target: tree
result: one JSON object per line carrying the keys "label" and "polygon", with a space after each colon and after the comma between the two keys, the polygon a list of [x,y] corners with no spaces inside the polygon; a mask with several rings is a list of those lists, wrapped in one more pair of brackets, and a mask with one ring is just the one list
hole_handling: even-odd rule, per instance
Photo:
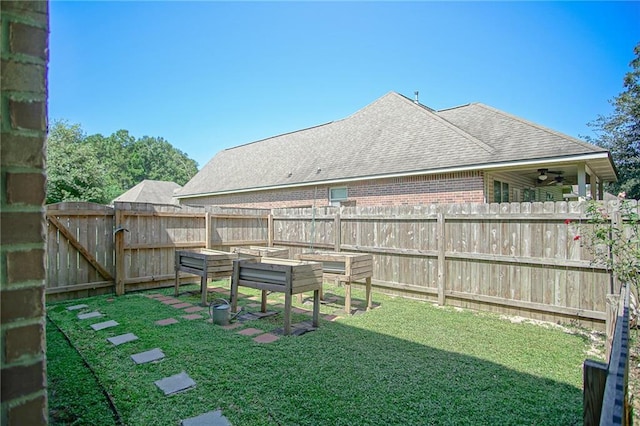
{"label": "tree", "polygon": [[126,130],[120,130],[107,137],[100,134],[86,136],[78,123],[72,125],[65,121],[56,121],[49,131],[47,150],[48,165],[47,203],[66,201],[90,201],[105,204],[145,179],[172,181],[184,186],[197,172],[197,163],[164,139],[145,136],[137,140]]}
{"label": "tree", "polygon": [[631,70],[625,75],[623,86],[625,90],[613,99],[609,101],[615,110],[610,115],[600,116],[588,124],[597,135],[596,139],[587,138],[587,140],[609,150],[612,155],[619,173],[619,182],[610,185],[608,189],[611,193],[625,192],[627,198],[640,199],[640,42],[634,48],[635,57],[630,63]]}
{"label": "tree", "polygon": [[79,124],[71,125],[64,121],[56,121],[50,129],[47,140],[47,203],[53,203],[65,201],[87,201],[99,203],[108,203],[108,196],[104,188],[104,182],[108,179],[105,169],[98,158],[92,145],[84,143],[85,135]]}

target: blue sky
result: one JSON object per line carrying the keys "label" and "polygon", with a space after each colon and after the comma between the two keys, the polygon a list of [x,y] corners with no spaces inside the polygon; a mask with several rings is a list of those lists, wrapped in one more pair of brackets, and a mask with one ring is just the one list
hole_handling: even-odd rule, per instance
{"label": "blue sky", "polygon": [[149,136],[162,137],[203,165],[222,149],[346,117],[392,90],[409,97],[418,89],[421,103],[438,110],[472,102],[481,102],[570,135],[593,135],[585,123],[611,111],[608,101],[623,90],[622,81],[640,38],[640,2],[289,2],[72,2],[51,0],[50,9],[49,120],[64,119],[81,125],[87,134],[100,133],[107,135],[124,128],[136,137]]}

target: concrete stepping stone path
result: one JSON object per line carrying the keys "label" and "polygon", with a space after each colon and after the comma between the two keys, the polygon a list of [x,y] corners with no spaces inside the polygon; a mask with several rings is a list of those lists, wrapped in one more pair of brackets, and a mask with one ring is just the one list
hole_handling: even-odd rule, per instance
{"label": "concrete stepping stone path", "polygon": [[91,312],[82,314],[78,314],[77,317],[80,320],[88,319],[93,318],[102,317],[103,315],[102,313],[95,311],[93,312]]}
{"label": "concrete stepping stone path", "polygon": [[157,361],[164,358],[165,356],[161,349],[155,347],[154,349],[147,351],[131,355],[132,360],[137,364],[142,364],[150,362]]}
{"label": "concrete stepping stone path", "polygon": [[225,416],[223,416],[221,410],[216,410],[198,416],[183,420],[181,423],[182,426],[231,426],[231,424]]}
{"label": "concrete stepping stone path", "polygon": [[190,315],[185,315],[181,317],[185,319],[187,320],[191,320],[202,319],[203,317],[199,314],[188,314]]}
{"label": "concrete stepping stone path", "polygon": [[137,340],[138,338],[135,334],[131,333],[127,333],[125,334],[124,334],[108,338],[107,339],[109,342],[116,346],[132,341]]}
{"label": "concrete stepping stone path", "polygon": [[154,382],[155,385],[163,391],[165,395],[170,395],[182,391],[186,390],[195,386],[197,384],[188,375],[185,371],[178,374]]}
{"label": "concrete stepping stone path", "polygon": [[80,305],[75,305],[67,307],[66,309],[69,311],[79,310],[81,309],[88,308],[88,305],[84,304],[78,304]]}
{"label": "concrete stepping stone path", "polygon": [[96,331],[97,331],[116,326],[120,325],[119,324],[119,323],[113,320],[103,322],[90,325],[92,326],[90,327]]}
{"label": "concrete stepping stone path", "polygon": [[166,318],[168,319],[159,320],[155,322],[155,324],[161,326],[165,326],[177,323],[179,321],[173,318]]}

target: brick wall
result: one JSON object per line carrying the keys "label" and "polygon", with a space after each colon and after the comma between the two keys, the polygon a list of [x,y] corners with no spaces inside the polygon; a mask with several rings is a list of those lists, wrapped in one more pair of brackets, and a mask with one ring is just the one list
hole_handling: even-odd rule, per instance
{"label": "brick wall", "polygon": [[43,205],[45,197],[44,151],[47,123],[48,5],[48,1],[1,1],[0,6],[1,111],[0,116],[0,205],[1,211],[0,250],[0,398],[1,425],[47,425],[46,365],[44,334],[44,215]]}
{"label": "brick wall", "polygon": [[375,179],[336,185],[285,189],[266,191],[258,191],[229,195],[184,199],[181,203],[191,205],[218,205],[232,207],[248,207],[277,208],[311,206],[325,206],[329,204],[329,187],[348,187],[348,201],[358,206],[375,205],[412,205],[438,203],[451,203],[484,202],[484,193],[483,176],[481,172],[462,172],[445,174],[382,179]]}

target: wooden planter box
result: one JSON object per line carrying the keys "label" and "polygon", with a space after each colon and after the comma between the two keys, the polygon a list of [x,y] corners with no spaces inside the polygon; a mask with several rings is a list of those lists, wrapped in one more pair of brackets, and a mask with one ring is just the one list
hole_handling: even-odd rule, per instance
{"label": "wooden planter box", "polygon": [[177,250],[175,253],[175,295],[178,296],[179,282],[179,271],[191,273],[201,277],[201,289],[202,305],[206,307],[207,301],[207,280],[224,278],[232,276],[233,270],[233,260],[238,258],[238,254],[206,249],[198,249],[196,250]]}
{"label": "wooden planter box", "polygon": [[289,255],[289,250],[285,248],[267,247],[259,246],[251,246],[247,247],[232,247],[231,252],[238,254],[239,258],[260,258],[264,257],[277,258],[288,259]]}
{"label": "wooden planter box", "polygon": [[284,334],[290,334],[290,314],[293,294],[314,290],[313,326],[318,327],[319,307],[319,295],[322,284],[322,267],[321,263],[284,259],[263,257],[258,260],[254,259],[246,259],[234,261],[231,289],[231,312],[237,312],[237,301],[238,287],[243,286],[262,290],[262,312],[266,312],[266,299],[267,291],[285,293],[284,324]]}
{"label": "wooden planter box", "polygon": [[366,302],[367,310],[371,309],[371,280],[373,268],[373,256],[369,254],[342,252],[317,251],[298,254],[296,259],[310,261],[321,262],[323,270],[323,279],[336,281],[337,283],[341,282],[345,284],[345,312],[351,314],[351,283],[356,281],[365,280],[366,288]]}

